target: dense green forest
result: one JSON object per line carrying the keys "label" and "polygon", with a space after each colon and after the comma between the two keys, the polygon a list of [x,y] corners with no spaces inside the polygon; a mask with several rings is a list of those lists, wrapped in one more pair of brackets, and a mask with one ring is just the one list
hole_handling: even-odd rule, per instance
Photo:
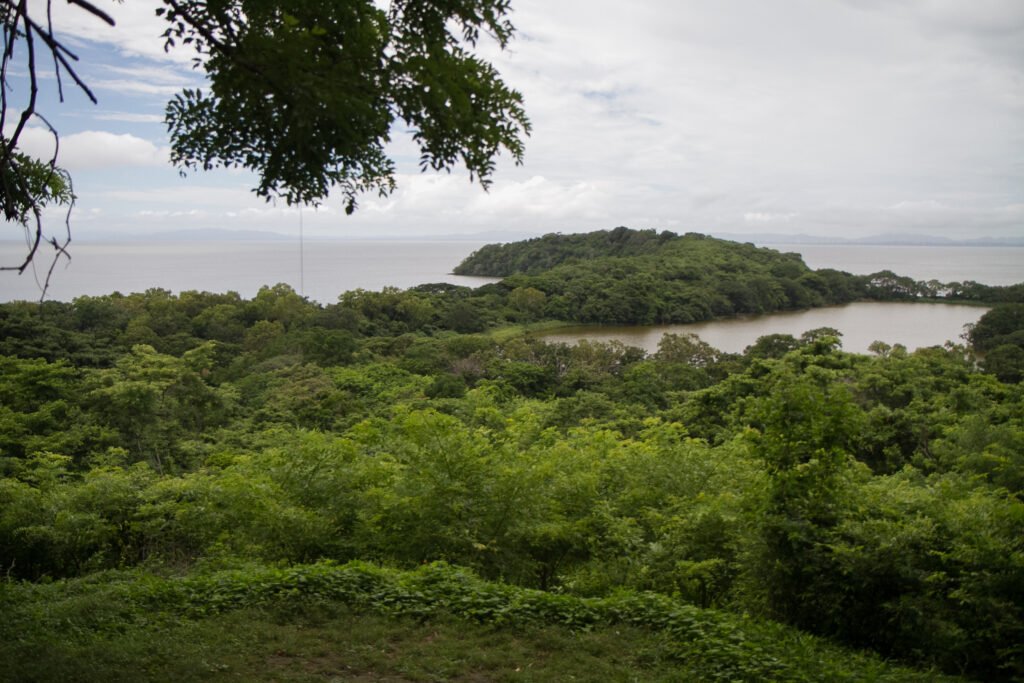
{"label": "dense green forest", "polygon": [[[605,634],[621,625],[656,635],[664,659],[696,680],[936,680],[939,671],[986,680],[1024,679],[1024,321],[1021,286],[998,288],[969,283],[919,283],[887,273],[862,276],[808,269],[797,256],[697,236],[620,230],[483,248],[459,269],[508,276],[476,290],[447,285],[343,293],[331,306],[308,301],[284,285],[263,288],[256,296],[153,290],[57,302],[0,304],[0,612],[0,658],[13,664],[0,679],[67,678],[68,668],[104,643],[135,642],[140,633],[174,634],[166,641],[190,643],[196,625],[241,610],[253,624],[288,602],[422,620],[466,619],[495,628],[561,628]],[[616,343],[549,344],[528,335],[529,323],[555,318],[627,322],[690,319],[854,300],[925,297],[996,303],[969,333],[968,343],[912,351],[879,342],[871,356],[845,353],[835,329],[764,337],[741,354],[722,353],[690,335],[666,335],[653,355]]]}

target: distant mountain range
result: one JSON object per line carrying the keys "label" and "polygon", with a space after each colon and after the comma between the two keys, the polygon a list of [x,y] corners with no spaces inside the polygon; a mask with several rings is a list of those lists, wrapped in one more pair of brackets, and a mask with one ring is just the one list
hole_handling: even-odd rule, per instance
{"label": "distant mountain range", "polygon": [[[193,229],[177,231],[128,233],[94,233],[90,234],[78,233],[74,235],[75,242],[220,242],[243,241],[259,242],[274,241],[296,241],[298,237],[297,233],[288,234],[270,231],[214,229]],[[533,233],[506,231],[494,231],[485,233],[432,235],[306,235],[305,240],[309,242],[364,241],[370,240],[415,242],[452,241],[485,242],[503,242],[518,241],[540,236],[540,233]]]}
{"label": "distant mountain range", "polygon": [[[900,234],[883,234],[858,238],[847,238],[822,235],[768,233],[752,234],[717,232],[711,236],[741,243],[750,242],[761,245],[845,245],[993,247],[1024,246],[1024,236],[1018,237],[959,239],[922,235]],[[198,229],[153,233],[117,234],[75,234],[76,242],[99,241],[124,242],[212,242],[235,241],[295,241],[298,235],[256,230]],[[543,234],[521,231],[489,231],[469,234],[413,235],[307,235],[306,240],[311,242],[320,241],[386,240],[403,241],[460,241],[490,243],[509,243],[539,237]]]}
{"label": "distant mountain range", "polygon": [[934,236],[903,234],[884,234],[852,239],[830,236],[798,234],[756,234],[712,233],[715,237],[735,241],[767,245],[780,244],[808,245],[921,246],[976,246],[981,247],[1024,246],[1024,237],[1009,237],[999,238],[985,237],[970,239],[954,239]]}
{"label": "distant mountain range", "polygon": [[296,237],[276,232],[253,230],[200,229],[170,231],[151,233],[144,232],[127,234],[119,233],[74,234],[75,240],[83,242],[89,241],[118,242],[211,242],[234,241],[293,241]]}

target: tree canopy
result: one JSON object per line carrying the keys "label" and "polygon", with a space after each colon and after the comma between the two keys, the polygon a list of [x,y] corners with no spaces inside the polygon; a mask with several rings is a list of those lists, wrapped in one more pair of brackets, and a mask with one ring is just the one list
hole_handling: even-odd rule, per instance
{"label": "tree canopy", "polygon": [[158,12],[171,24],[165,35],[168,49],[189,43],[198,53],[196,64],[210,79],[209,91],[185,90],[169,103],[167,112],[174,162],[187,169],[240,166],[260,173],[257,195],[284,198],[290,203],[319,203],[336,186],[344,194],[346,211],[352,213],[359,193],[376,190],[384,195],[393,189],[395,167],[385,148],[396,120],[405,124],[419,147],[422,169],[447,170],[461,162],[486,188],[501,149],[507,150],[518,164],[523,156],[522,138],[531,129],[519,93],[506,87],[492,65],[472,53],[482,32],[489,35],[504,49],[512,37],[508,0],[433,0],[429,2],[395,1],[385,10],[370,0],[323,0],[284,7],[276,0],[237,0],[213,4],[200,0],[168,0]]}

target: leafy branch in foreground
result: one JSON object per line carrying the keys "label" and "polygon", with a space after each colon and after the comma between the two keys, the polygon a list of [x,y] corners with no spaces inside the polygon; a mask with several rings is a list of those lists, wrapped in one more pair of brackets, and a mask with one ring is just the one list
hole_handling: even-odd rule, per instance
{"label": "leafy branch in foreground", "polygon": [[385,149],[397,120],[405,123],[419,148],[422,169],[449,170],[460,162],[486,189],[495,168],[494,156],[507,149],[517,164],[523,162],[523,137],[531,131],[519,93],[506,87],[495,68],[472,53],[482,31],[504,48],[513,35],[508,0],[435,0],[431,2],[393,2],[386,11],[370,0],[322,0],[285,8],[276,0],[240,0],[212,5],[202,0],[170,0],[157,12],[167,18],[166,48],[189,44],[197,51],[195,66],[207,72],[210,90],[185,90],[169,103],[166,116],[172,143],[172,160],[184,169],[244,167],[261,175],[255,193],[264,198],[282,197],[289,203],[320,203],[336,187],[343,193],[346,213],[354,211],[358,194],[374,190],[383,196],[395,189],[395,166]]}

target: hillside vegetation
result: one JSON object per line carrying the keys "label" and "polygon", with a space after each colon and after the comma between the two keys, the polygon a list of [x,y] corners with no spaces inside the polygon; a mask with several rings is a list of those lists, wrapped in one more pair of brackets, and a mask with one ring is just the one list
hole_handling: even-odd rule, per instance
{"label": "hillside vegetation", "polygon": [[[0,304],[0,655],[12,680],[88,678],[68,675],[76,661],[93,679],[227,677],[229,671],[283,671],[275,642],[283,638],[315,663],[346,661],[368,676],[403,676],[412,680],[509,676],[523,672],[363,657],[335,639],[316,650],[306,627],[324,635],[323,624],[349,624],[410,642],[435,623],[446,652],[458,652],[449,628],[494,634],[495,650],[522,636],[536,655],[541,632],[565,643],[592,632],[593,658],[618,667],[611,676],[697,680],[934,680],[939,672],[1007,682],[1024,678],[1024,387],[1015,304],[999,305],[983,316],[970,339],[987,355],[957,344],[914,351],[876,343],[872,356],[844,353],[835,329],[763,337],[741,354],[725,354],[688,335],[665,335],[657,352],[612,343],[548,344],[530,337],[490,334],[496,326],[544,319],[549,299],[536,297],[517,277],[553,278],[569,261],[535,276],[514,276],[476,290],[436,284],[400,291],[342,293],[336,305],[312,304],[284,285],[264,288],[250,301],[235,294],[149,292],[80,298],[70,303]],[[734,261],[737,274],[787,262],[801,270],[799,259],[706,239],[709,249]],[[196,643],[221,628],[251,634],[222,644]],[[650,656],[625,655],[613,635]]]}

